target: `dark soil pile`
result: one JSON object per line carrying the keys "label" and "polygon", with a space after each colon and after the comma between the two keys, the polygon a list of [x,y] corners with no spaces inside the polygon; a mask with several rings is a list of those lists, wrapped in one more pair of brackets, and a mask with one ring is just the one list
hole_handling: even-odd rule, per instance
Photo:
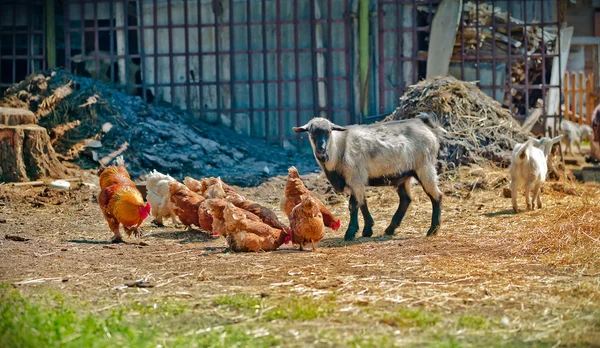
{"label": "dark soil pile", "polygon": [[269,176],[286,174],[288,166],[295,165],[302,172],[316,170],[317,166],[313,158],[289,153],[279,147],[270,145],[260,140],[241,135],[225,127],[208,124],[194,119],[181,110],[168,106],[155,107],[146,103],[139,97],[127,95],[93,79],[76,76],[60,70],[33,74],[7,90],[0,106],[24,107],[34,112],[39,119],[39,124],[49,130],[55,149],[61,158],[72,162],[84,169],[97,168],[103,159],[108,163],[121,149],[128,169],[133,177],[137,178],[154,169],[181,179],[185,176],[201,177],[220,176],[228,183],[243,186],[256,185]]}
{"label": "dark soil pile", "polygon": [[474,163],[483,164],[491,162],[502,167],[509,166],[511,152],[515,142],[524,142],[531,134],[523,131],[517,121],[513,119],[509,111],[505,109],[496,101],[485,94],[474,84],[458,80],[453,77],[437,77],[432,79],[424,80],[415,85],[409,87],[408,91],[399,99],[399,106],[385,121],[413,118],[421,112],[432,112],[438,115],[438,121],[447,133],[441,135],[441,148],[438,159],[443,170],[450,167]]}

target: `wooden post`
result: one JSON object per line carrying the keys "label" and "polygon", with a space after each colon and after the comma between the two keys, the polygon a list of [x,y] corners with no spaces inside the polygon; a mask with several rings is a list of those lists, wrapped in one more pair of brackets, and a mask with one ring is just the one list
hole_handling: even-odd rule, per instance
{"label": "wooden post", "polygon": [[367,79],[367,74],[369,66],[369,12],[369,0],[360,0],[359,3],[359,64],[361,100],[363,104],[362,112],[364,116],[368,116],[368,89],[366,87],[368,82]]}
{"label": "wooden post", "polygon": [[578,124],[582,124],[584,113],[583,107],[584,105],[584,98],[585,89],[584,78],[585,78],[584,74],[581,70],[579,73],[579,105],[578,110],[579,108],[579,113]]}
{"label": "wooden post", "polygon": [[46,4],[45,8],[46,12],[46,39],[47,63],[47,68],[50,69],[56,68],[56,39],[55,24],[56,26],[55,17],[55,0],[46,0]]}
{"label": "wooden post", "polygon": [[[126,56],[125,37],[128,31],[127,28],[124,28],[125,24],[126,9],[123,2],[116,2],[115,5],[116,16],[115,20],[116,30],[116,37],[117,55],[122,57]],[[127,83],[126,66],[126,62],[125,58],[117,58],[118,66],[119,78],[119,82],[123,87]]]}
{"label": "wooden post", "polygon": [[593,89],[594,83],[594,73],[588,73],[586,81],[586,107],[585,120],[584,124],[591,125],[592,115],[594,108],[594,98],[593,94],[594,88]]}
{"label": "wooden post", "polygon": [[569,78],[569,72],[565,72],[563,81],[564,99],[564,119],[569,121],[570,117],[570,99],[569,90],[570,92],[569,83],[570,79]]}
{"label": "wooden post", "polygon": [[576,93],[576,73],[572,72],[570,76],[570,80],[571,100],[572,102],[571,111],[570,111],[572,116],[571,121],[575,122],[576,106],[576,100],[577,102]]}

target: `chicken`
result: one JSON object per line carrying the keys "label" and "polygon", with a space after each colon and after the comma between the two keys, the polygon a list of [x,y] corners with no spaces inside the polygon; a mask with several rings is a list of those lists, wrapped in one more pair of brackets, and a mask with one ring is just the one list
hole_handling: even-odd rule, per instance
{"label": "chicken", "polygon": [[[225,208],[229,202],[224,199],[208,199],[203,202],[208,207],[208,211],[211,215],[213,219],[212,230],[215,235],[220,235],[226,237],[228,232],[226,226],[223,214]],[[249,220],[255,221],[262,222],[260,218],[254,214],[234,206],[232,209],[234,210],[236,214],[245,215]]]}
{"label": "chicken", "polygon": [[155,218],[154,222],[158,225],[162,227],[164,218],[171,218],[174,225],[176,222],[176,215],[173,210],[173,205],[170,200],[169,187],[169,183],[176,180],[172,177],[153,170],[147,177],[147,185],[146,183],[147,193],[146,198],[152,209],[151,210],[152,214]]}
{"label": "chicken", "polygon": [[200,227],[199,216],[198,212],[201,202],[205,200],[204,197],[192,191],[182,184],[176,181],[169,182],[169,188],[170,200],[173,205],[173,210],[183,225],[190,227],[193,225]]}
{"label": "chicken", "polygon": [[247,199],[230,186],[222,182],[221,178],[211,178],[209,179],[203,179],[203,182],[206,187],[202,189],[206,194],[216,198],[224,198],[235,206],[252,213],[260,218],[261,221],[274,228],[281,229],[289,232],[289,228],[287,226],[280,222],[277,216],[273,211],[266,207]]}
{"label": "chicken", "polygon": [[316,252],[316,245],[325,235],[323,217],[318,204],[315,198],[307,194],[301,197],[301,203],[294,207],[290,215],[290,222],[292,234],[291,239],[293,243],[299,244],[301,250],[303,250],[304,245],[311,243],[313,252]]}
{"label": "chicken", "polygon": [[317,197],[313,193],[308,190],[300,178],[298,170],[293,166],[288,169],[288,176],[285,190],[285,194],[280,204],[280,208],[289,218],[294,207],[301,203],[301,199],[302,195],[310,195],[318,206],[323,218],[324,225],[334,230],[338,230],[341,225],[341,221],[333,215]]}
{"label": "chicken", "polygon": [[209,232],[213,232],[213,235],[218,235],[219,233],[214,231],[213,226],[213,217],[210,211],[209,203],[209,199],[220,198],[225,198],[225,192],[223,189],[222,181],[219,180],[216,184],[211,186],[204,190],[203,189],[203,194],[207,199],[200,204],[198,212],[199,216],[199,221],[201,229]]}
{"label": "chicken", "polygon": [[227,203],[223,211],[223,216],[227,232],[226,239],[229,246],[232,250],[237,252],[248,251],[256,252],[261,251],[271,251],[275,250],[285,243],[289,242],[290,236],[288,232],[280,229],[274,228],[262,222],[251,219],[248,214],[241,212],[232,203]]}
{"label": "chicken", "polygon": [[184,184],[191,190],[203,196],[207,195],[206,191],[209,187],[214,185],[220,182],[222,186],[226,193],[231,194],[238,194],[238,192],[232,187],[226,184],[218,177],[216,178],[212,177],[208,178],[204,178],[201,180],[196,180],[190,177],[184,177]]}
{"label": "chicken", "polygon": [[116,243],[123,241],[120,231],[121,224],[129,237],[133,233],[136,237],[141,235],[139,227],[144,220],[150,213],[150,204],[144,202],[142,195],[131,180],[121,157],[116,160],[117,165],[108,167],[101,171],[100,176],[100,192],[97,198],[101,210],[114,236],[112,241]]}

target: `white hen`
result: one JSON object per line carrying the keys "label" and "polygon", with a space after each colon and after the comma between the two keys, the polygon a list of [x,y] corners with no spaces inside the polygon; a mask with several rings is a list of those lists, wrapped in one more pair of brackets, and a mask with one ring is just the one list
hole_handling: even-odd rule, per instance
{"label": "white hen", "polygon": [[170,202],[169,189],[169,183],[175,180],[175,179],[168,175],[163,174],[155,170],[147,175],[147,182],[146,186],[147,190],[147,194],[146,198],[151,207],[151,213],[155,218],[154,222],[159,225],[163,225],[163,219],[170,217],[174,225],[177,223],[176,216],[172,208],[172,203]]}

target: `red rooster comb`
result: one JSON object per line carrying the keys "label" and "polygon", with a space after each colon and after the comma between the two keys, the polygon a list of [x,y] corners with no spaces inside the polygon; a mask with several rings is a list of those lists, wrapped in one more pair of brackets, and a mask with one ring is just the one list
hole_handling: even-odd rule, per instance
{"label": "red rooster comb", "polygon": [[336,231],[337,230],[341,227],[341,220],[338,219],[337,222],[332,222],[330,226],[329,226],[332,230]]}

